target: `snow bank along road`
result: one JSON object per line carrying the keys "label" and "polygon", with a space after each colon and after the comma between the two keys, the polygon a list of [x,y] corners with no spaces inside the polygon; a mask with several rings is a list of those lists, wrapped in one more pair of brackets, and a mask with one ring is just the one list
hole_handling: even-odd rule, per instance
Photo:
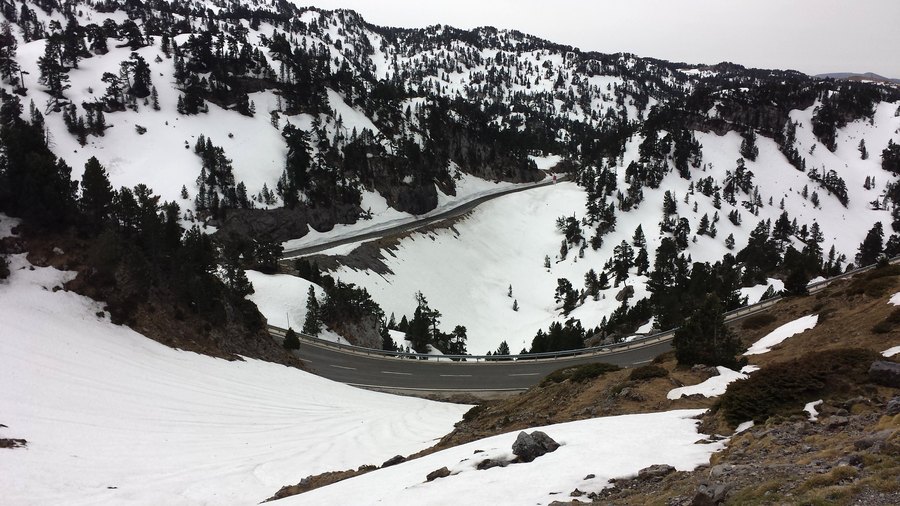
{"label": "snow bank along road", "polygon": [[542,187],[568,180],[569,175],[561,175],[556,181],[549,177],[542,181],[527,185],[521,185],[491,193],[460,204],[452,208],[433,215],[427,215],[409,222],[384,228],[329,240],[283,252],[282,258],[287,259],[300,257],[324,251],[338,246],[375,239],[395,234],[408,232],[437,222],[458,217],[470,211],[481,204],[493,199],[510,194]]}
{"label": "snow bank along road", "polygon": [[[590,363],[603,362],[628,367],[649,363],[658,355],[670,350],[675,328],[630,342],[609,346],[534,355],[508,356],[506,360],[488,360],[483,356],[459,357],[393,353],[335,343],[300,334],[301,346],[298,354],[312,373],[353,386],[418,395],[466,393],[488,397],[523,391],[536,384],[550,372],[565,367]],[[726,322],[734,322],[765,310],[779,301],[780,296],[726,313]],[[810,294],[823,290],[829,283],[875,268],[868,266],[810,285]],[[285,330],[270,326],[269,331],[277,340],[283,338]],[[900,263],[900,257],[895,257],[890,263]]]}

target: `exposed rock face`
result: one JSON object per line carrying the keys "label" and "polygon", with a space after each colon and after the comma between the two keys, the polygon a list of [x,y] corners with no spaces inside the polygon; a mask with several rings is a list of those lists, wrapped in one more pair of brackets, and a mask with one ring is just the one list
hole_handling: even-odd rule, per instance
{"label": "exposed rock face", "polygon": [[520,432],[512,446],[513,453],[517,456],[519,461],[524,462],[530,462],[537,458],[547,453],[552,452],[559,448],[559,444],[542,431],[535,431],[529,434],[523,431]]}
{"label": "exposed rock face", "polygon": [[330,321],[326,322],[329,328],[348,339],[351,343],[357,346],[375,349],[382,349],[382,340],[379,330],[380,323],[376,317],[371,315],[367,315],[355,320],[344,318],[334,321]]}
{"label": "exposed rock face", "polygon": [[300,207],[294,209],[280,208],[267,210],[263,209],[230,209],[223,221],[211,223],[219,228],[217,235],[222,235],[228,238],[263,238],[280,242],[305,236],[311,228],[321,232],[329,231],[338,223],[346,224],[355,223],[363,210],[357,206],[336,205],[332,207],[311,209]]}
{"label": "exposed rock face", "polygon": [[896,388],[900,388],[900,364],[894,362],[884,361],[873,362],[868,372],[870,380],[875,383],[885,386]]}

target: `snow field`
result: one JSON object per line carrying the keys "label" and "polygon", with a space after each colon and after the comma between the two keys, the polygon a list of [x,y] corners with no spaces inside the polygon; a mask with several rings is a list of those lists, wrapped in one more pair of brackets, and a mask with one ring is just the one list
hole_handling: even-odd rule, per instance
{"label": "snow field", "polygon": [[[297,505],[343,504],[364,497],[366,504],[392,504],[442,505],[459,503],[463,497],[475,494],[478,504],[543,505],[566,498],[576,488],[590,493],[607,487],[610,478],[636,475],[639,470],[654,464],[669,464],[680,470],[690,470],[709,461],[710,455],[724,447],[723,441],[710,444],[694,444],[703,437],[697,431],[697,416],[705,411],[696,409],[590,419],[534,428],[545,432],[561,444],[560,448],[531,462],[478,471],[475,466],[484,459],[512,459],[511,446],[519,432],[512,432],[475,441],[295,496],[279,500],[276,504]],[[445,466],[451,471],[450,477],[425,482],[426,474]],[[595,478],[584,480],[587,474],[596,474]]]}
{"label": "snow field", "polygon": [[469,407],[371,392],[334,383],[296,369],[260,361],[231,362],[168,348],[94,314],[102,311],[102,305],[68,291],[52,291],[74,275],[51,268],[30,268],[23,255],[10,255],[12,277],[0,285],[0,424],[0,437],[27,439],[27,448],[0,452],[0,483],[4,504],[145,504],[149,505],[254,504],[308,475],[379,463],[397,454],[407,455],[425,448],[449,431]]}
{"label": "snow field", "polygon": [[[557,278],[567,277],[576,289],[582,288],[585,273],[592,268],[598,273],[623,239],[630,244],[636,226],[643,226],[651,266],[661,238],[657,224],[662,218],[661,202],[666,189],[676,196],[679,217],[687,218],[694,233],[702,216],[719,213],[717,238],[699,235],[686,251],[693,261],[715,262],[728,253],[723,239],[733,233],[736,242],[732,255],[744,247],[757,222],[766,218],[774,222],[781,215],[780,200],[784,198],[784,210],[801,225],[817,222],[826,238],[822,246],[826,253],[832,244],[851,261],[860,242],[875,221],[890,225],[889,212],[867,210],[867,202],[875,198],[890,177],[873,158],[864,161],[838,150],[839,159],[821,145],[811,154],[801,149],[810,167],[825,165],[846,179],[851,202],[849,210],[789,164],[771,139],[758,137],[759,157],[745,165],[753,172],[765,205],[755,217],[739,204],[750,197],[739,193],[737,207],[725,203],[716,211],[711,198],[696,192],[683,202],[691,182],[669,172],[658,189],[644,188],[644,202],[636,209],[626,213],[618,212],[616,230],[604,237],[603,245],[597,252],[588,247],[583,258],[574,250],[560,263],[559,250],[563,236],[555,228],[555,219],[562,216],[584,217],[585,192],[571,182],[506,196],[482,205],[451,229],[411,235],[385,256],[391,273],[381,275],[339,267],[333,274],[342,279],[366,287],[387,314],[410,315],[414,308],[413,294],[421,289],[432,306],[443,313],[442,330],[449,331],[456,323],[467,326],[469,353],[487,353],[506,340],[514,352],[529,347],[534,334],[556,320],[565,320],[553,298]],[[733,131],[723,136],[697,131],[706,170],[695,169],[693,181],[710,175],[721,184],[728,170],[734,170],[742,137]],[[886,142],[900,123],[893,115],[894,104],[879,104],[874,125],[859,120],[839,131],[838,137],[844,144],[859,134]],[[588,300],[568,315],[581,320],[586,328],[595,327],[620,304],[613,299],[622,286],[603,291],[599,301]],[[802,126],[798,129],[799,146],[808,150],[813,141],[799,133],[810,134],[812,109],[792,113]],[[757,302],[770,284],[777,290],[784,289],[781,280],[769,279],[767,285],[741,289],[749,303]],[[635,301],[648,295],[645,278],[633,275],[625,283],[635,287]],[[818,209],[799,195],[804,185],[819,193],[822,204]],[[637,158],[640,138],[630,140],[621,167]],[[505,292],[511,283],[520,311],[514,312]],[[742,214],[743,223],[736,227],[726,217],[735,208]],[[877,178],[876,190],[866,190],[861,187],[866,176]],[[618,189],[625,189],[624,170],[618,171]],[[542,268],[544,255],[551,257],[551,271]],[[344,245],[334,252],[345,254],[352,248]],[[793,238],[794,247],[802,249],[803,243]],[[585,227],[588,238],[594,233]]]}

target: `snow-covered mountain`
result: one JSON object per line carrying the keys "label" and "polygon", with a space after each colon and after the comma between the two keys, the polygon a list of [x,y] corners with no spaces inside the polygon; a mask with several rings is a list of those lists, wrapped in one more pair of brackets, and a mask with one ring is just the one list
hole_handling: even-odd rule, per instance
{"label": "snow-covered mountain", "polygon": [[[44,1],[2,2],[3,27],[0,71],[6,91],[18,93],[26,120],[43,125],[49,147],[70,165],[77,180],[91,156],[104,165],[114,188],[146,184],[165,201],[178,203],[183,224],[200,220],[231,241],[272,240],[282,242],[422,214],[504,185],[539,181],[550,170],[570,172],[576,182],[521,193],[481,208],[450,232],[433,232],[433,240],[403,239],[385,260],[385,273],[340,266],[331,275],[367,288],[386,316],[412,316],[418,290],[443,314],[442,332],[465,325],[472,353],[493,350],[505,339],[514,350],[531,347],[536,331],[572,318],[582,338],[592,327],[614,336],[675,321],[692,307],[666,302],[662,286],[687,288],[694,262],[708,262],[716,280],[726,268],[738,274],[716,288],[727,307],[739,303],[737,289],[794,273],[803,281],[844,268],[876,222],[889,237],[898,190],[898,90],[876,84],[822,80],[791,71],[747,69],[734,64],[694,65],[621,54],[588,53],[516,32],[485,27],[467,31],[441,25],[415,30],[373,26],[352,11],[327,11],[271,1],[116,2]],[[303,321],[305,293],[276,294],[293,298],[293,319]],[[623,302],[615,298],[626,283],[636,291]],[[280,318],[285,309],[269,303],[266,316]],[[714,268],[728,253],[739,257]]]}

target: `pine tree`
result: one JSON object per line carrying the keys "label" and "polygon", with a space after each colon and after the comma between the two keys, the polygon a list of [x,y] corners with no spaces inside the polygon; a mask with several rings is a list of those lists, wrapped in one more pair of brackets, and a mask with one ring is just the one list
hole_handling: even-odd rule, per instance
{"label": "pine tree", "polygon": [[314,288],[311,285],[308,290],[308,295],[306,305],[306,316],[303,324],[302,331],[304,334],[318,336],[322,329],[321,313],[319,304],[315,294]]}
{"label": "pine tree", "polygon": [[517,311],[519,310],[519,306],[517,301],[518,300],[514,299],[513,305],[512,307],[513,311]]}
{"label": "pine tree", "polygon": [[735,245],[735,240],[733,234],[729,234],[725,241],[725,245],[728,250],[733,250]]}
{"label": "pine tree", "polygon": [[865,144],[865,139],[861,139],[858,148],[862,160],[864,160],[868,159],[869,155]]}
{"label": "pine tree", "polygon": [[86,163],[81,182],[81,197],[79,201],[79,206],[83,214],[87,227],[93,231],[97,231],[108,220],[115,195],[105,169],[93,155]]}
{"label": "pine tree", "polygon": [[883,251],[883,244],[884,234],[881,222],[876,222],[874,226],[870,229],[862,243],[860,244],[858,252],[855,259],[858,267],[874,264]]}
{"label": "pine tree", "polygon": [[713,293],[707,296],[705,300],[675,333],[673,340],[673,345],[679,365],[688,365],[703,364],[709,366],[724,366],[734,369],[738,369],[739,364],[735,357],[742,351],[740,341],[725,324],[723,309],[719,297]]}

